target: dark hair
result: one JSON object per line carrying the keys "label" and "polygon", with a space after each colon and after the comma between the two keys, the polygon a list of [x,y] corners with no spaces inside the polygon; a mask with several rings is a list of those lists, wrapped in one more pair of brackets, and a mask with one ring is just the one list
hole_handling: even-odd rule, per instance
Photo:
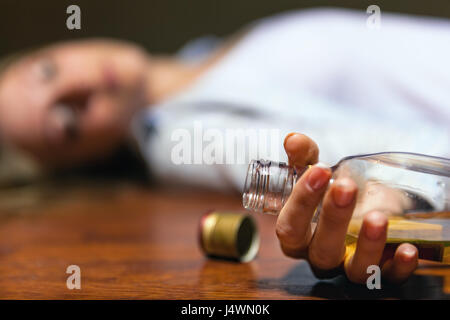
{"label": "dark hair", "polygon": [[2,75],[9,67],[22,58],[30,54],[36,50],[37,49],[27,49],[25,50],[19,51],[5,56],[1,58],[0,59],[0,78]]}
{"label": "dark hair", "polygon": [[147,167],[144,160],[140,157],[139,153],[128,144],[123,143],[112,155],[105,158],[90,162],[74,167],[61,170],[57,170],[52,173],[52,176],[57,179],[62,178],[71,180],[72,178],[90,181],[124,181],[135,182],[141,184],[147,184],[152,181]]}

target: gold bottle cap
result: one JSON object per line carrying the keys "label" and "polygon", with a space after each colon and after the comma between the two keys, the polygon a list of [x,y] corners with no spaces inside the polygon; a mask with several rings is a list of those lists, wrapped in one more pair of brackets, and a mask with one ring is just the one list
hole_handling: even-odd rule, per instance
{"label": "gold bottle cap", "polygon": [[232,259],[242,262],[247,262],[252,260],[257,254],[259,247],[259,233],[254,219],[249,215],[235,213],[211,211],[202,216],[199,227],[199,240],[201,248],[208,256]]}

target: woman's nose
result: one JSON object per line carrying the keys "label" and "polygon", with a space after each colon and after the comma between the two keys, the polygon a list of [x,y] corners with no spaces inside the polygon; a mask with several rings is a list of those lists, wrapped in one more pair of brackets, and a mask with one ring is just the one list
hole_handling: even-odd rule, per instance
{"label": "woman's nose", "polygon": [[46,137],[51,145],[59,145],[65,142],[75,140],[78,136],[79,132],[78,127],[78,118],[76,112],[69,106],[65,104],[58,104],[49,109],[45,128],[46,132]]}

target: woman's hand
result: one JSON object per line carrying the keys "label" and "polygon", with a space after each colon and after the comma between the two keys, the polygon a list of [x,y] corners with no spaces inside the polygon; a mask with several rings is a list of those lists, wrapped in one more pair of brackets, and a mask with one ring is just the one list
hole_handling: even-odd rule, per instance
{"label": "woman's hand", "polygon": [[[387,233],[388,222],[385,214],[376,211],[367,213],[364,217],[355,249],[346,246],[345,242],[348,226],[355,206],[358,189],[356,183],[348,178],[338,179],[328,188],[331,173],[330,169],[320,165],[314,165],[307,170],[296,183],[291,195],[280,213],[277,220],[276,232],[283,252],[289,257],[306,259],[310,264],[315,275],[320,278],[328,278],[344,272],[350,281],[358,283],[365,283],[368,276],[367,267],[371,265],[379,265],[382,271],[382,279],[397,283],[405,281],[417,267],[418,259],[418,252],[415,246],[405,243],[400,245],[396,250],[393,257],[387,258],[383,256]],[[317,163],[319,150],[316,144],[305,135],[294,133],[288,135],[285,140],[284,145],[290,165],[298,168]],[[317,207],[322,199],[323,201],[319,220],[314,231],[311,224],[311,220]]]}

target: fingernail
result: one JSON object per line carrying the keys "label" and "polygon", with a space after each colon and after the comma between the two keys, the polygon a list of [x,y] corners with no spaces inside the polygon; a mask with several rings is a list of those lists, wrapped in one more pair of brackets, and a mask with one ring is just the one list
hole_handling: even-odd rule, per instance
{"label": "fingernail", "polygon": [[330,169],[330,166],[322,162],[319,162],[314,165],[315,166],[320,168],[329,169]]}
{"label": "fingernail", "polygon": [[350,205],[353,201],[355,197],[356,189],[354,184],[345,180],[340,180],[342,181],[336,181],[336,186],[333,191],[333,199],[335,203],[338,207],[346,207]]}
{"label": "fingernail", "polygon": [[408,247],[402,251],[402,256],[401,256],[403,261],[408,262],[414,259],[415,255],[416,255],[416,251],[412,248]]}
{"label": "fingernail", "polygon": [[291,146],[288,145],[292,142],[289,141],[294,141],[296,138],[293,139],[292,137],[296,137],[301,135],[298,133],[292,132],[294,133],[289,133],[286,137],[284,141],[284,148],[289,157],[292,157],[293,155],[291,151],[292,149],[296,149]]}
{"label": "fingernail", "polygon": [[308,184],[311,189],[315,191],[316,191],[324,187],[328,182],[331,174],[330,171],[320,167],[314,166],[310,169],[311,171],[308,177]]}
{"label": "fingernail", "polygon": [[365,221],[364,235],[370,240],[375,241],[381,239],[381,238],[386,232],[387,219],[386,218],[382,213],[376,212],[370,212],[372,213],[368,213],[364,219]]}
{"label": "fingernail", "polygon": [[284,145],[285,148],[286,146],[286,144],[290,137],[291,137],[298,134],[299,133],[293,132],[290,133],[285,137],[283,145]]}

